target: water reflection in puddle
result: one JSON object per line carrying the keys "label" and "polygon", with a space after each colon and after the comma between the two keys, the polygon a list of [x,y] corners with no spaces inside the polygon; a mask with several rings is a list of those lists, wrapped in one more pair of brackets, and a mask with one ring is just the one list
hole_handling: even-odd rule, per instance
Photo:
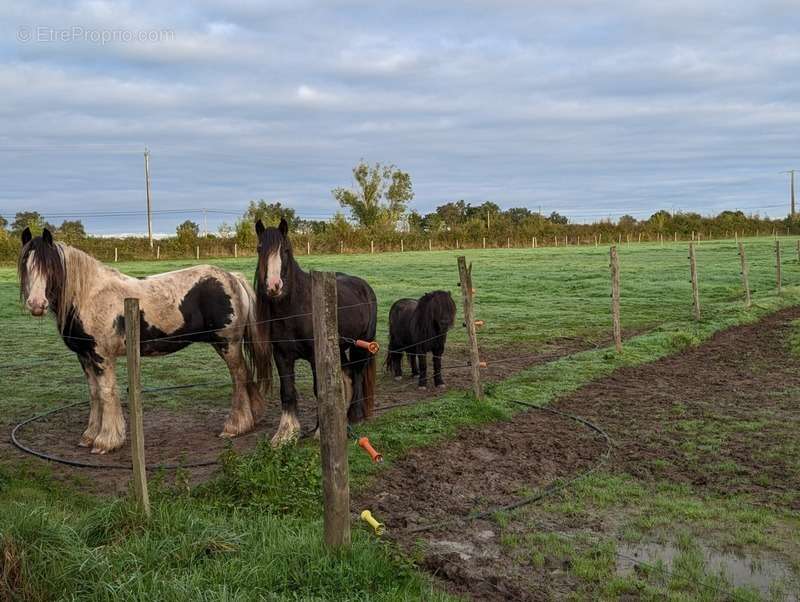
{"label": "water reflection in puddle", "polygon": [[[706,546],[700,546],[705,564],[705,573],[711,575],[723,575],[729,583],[735,587],[749,588],[770,599],[777,594],[777,599],[787,602],[800,602],[800,582],[787,565],[776,559],[741,557],[736,555],[720,553]],[[624,556],[649,564],[654,564],[661,560],[666,569],[671,570],[675,559],[681,554],[681,550],[673,544],[644,543],[636,544],[620,544],[616,545],[619,555],[617,561],[617,573],[624,576],[631,575],[634,571],[634,563]]]}

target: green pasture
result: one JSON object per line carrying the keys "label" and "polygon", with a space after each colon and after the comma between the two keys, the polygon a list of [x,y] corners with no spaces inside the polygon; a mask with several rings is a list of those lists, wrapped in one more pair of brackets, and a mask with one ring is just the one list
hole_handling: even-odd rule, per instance
{"label": "green pasture", "polygon": [[[264,445],[250,455],[226,454],[221,476],[195,489],[154,487],[154,518],[145,524],[125,500],[90,497],[50,475],[51,467],[33,459],[20,463],[0,457],[0,558],[13,558],[0,565],[0,599],[177,600],[306,600],[313,599],[384,600],[449,599],[392,546],[378,541],[356,525],[352,550],[333,557],[322,548],[318,450],[313,442],[275,451]],[[746,239],[753,307],[744,309],[738,253],[734,241],[710,241],[697,244],[702,319],[693,321],[687,243],[620,245],[622,327],[628,338],[619,357],[610,348],[610,287],[608,247],[471,250],[464,253],[472,263],[478,318],[487,321],[478,338],[487,355],[502,348],[504,356],[534,354],[540,347],[578,338],[584,351],[522,371],[504,381],[487,385],[487,402],[478,404],[464,391],[451,391],[432,401],[387,412],[363,428],[372,440],[379,441],[388,465],[410,448],[451,436],[459,426],[504,419],[520,409],[504,401],[513,397],[541,405],[621,366],[644,363],[700,342],[721,328],[754,320],[777,309],[800,302],[800,268],[793,238],[782,238],[783,292],[776,295],[774,239]],[[21,310],[14,266],[0,268],[0,424],[5,430],[24,417],[87,398],[86,387],[76,358],[63,347],[51,319],[36,320]],[[297,257],[304,269],[337,270],[364,277],[375,289],[379,302],[378,341],[385,347],[388,309],[394,300],[438,289],[451,290],[462,313],[455,251]],[[206,383],[210,386],[145,396],[145,404],[188,408],[195,402],[227,407],[230,390],[226,367],[210,348],[196,345],[169,357],[143,360],[143,387]],[[185,267],[194,261],[116,263],[118,270],[138,276]],[[368,487],[376,468],[355,448],[350,455],[353,487]],[[255,258],[204,261],[252,276]],[[454,349],[464,349],[465,334],[459,320],[450,340]],[[310,398],[308,369],[301,368],[301,393]],[[689,501],[703,500],[703,491],[680,492]],[[118,378],[126,378],[122,358]],[[776,510],[774,521],[788,520]]]}

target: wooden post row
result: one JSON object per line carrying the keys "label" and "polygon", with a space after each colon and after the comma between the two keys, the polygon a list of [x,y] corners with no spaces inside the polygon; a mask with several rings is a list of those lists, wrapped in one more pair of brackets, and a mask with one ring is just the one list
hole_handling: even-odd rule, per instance
{"label": "wooden post row", "polygon": [[458,265],[464,310],[464,320],[466,324],[468,337],[470,346],[470,363],[475,397],[479,400],[483,400],[483,390],[480,372],[480,359],[478,347],[474,312],[473,297],[473,288],[471,274],[472,264],[467,268],[466,261],[464,256],[458,256]]}
{"label": "wooden post row", "polygon": [[196,246],[196,259],[199,260],[200,258],[200,251],[199,246],[200,245]]}
{"label": "wooden post row", "polygon": [[134,493],[138,507],[147,518],[150,514],[150,504],[147,484],[143,426],[143,413],[140,395],[140,319],[139,300],[135,298],[126,298],[124,302],[128,387],[128,402],[131,442]]}
{"label": "wooden post row", "polygon": [[622,348],[620,314],[620,280],[618,254],[616,246],[610,246],[610,261],[612,292],[612,301],[611,305],[612,313],[612,326],[614,342],[617,353],[622,353]]}
{"label": "wooden post row", "polygon": [[780,295],[782,291],[781,258],[781,254],[780,241],[776,239],[775,243],[776,265],[776,285],[777,293]]}
{"label": "wooden post row", "polygon": [[349,468],[347,452],[347,407],[342,379],[338,329],[336,277],[334,273],[311,271],[315,372],[316,370],[323,489],[324,541],[327,546],[335,549],[350,545],[350,509]]}
{"label": "wooden post row", "polygon": [[114,251],[114,261],[115,263],[118,262],[118,250],[115,246]]}
{"label": "wooden post row", "polygon": [[690,268],[692,289],[693,307],[694,318],[699,321],[701,315],[700,310],[700,306],[697,274],[695,250],[695,246],[694,243],[689,243],[689,252]]}
{"label": "wooden post row", "polygon": [[738,242],[738,246],[740,259],[741,269],[742,283],[745,294],[745,308],[751,308],[751,297],[749,285],[749,280],[748,265],[746,259],[744,247],[742,242]]}
{"label": "wooden post row", "polygon": [[156,258],[157,260],[160,259],[160,245],[158,245],[156,249]]}
{"label": "wooden post row", "polygon": [[234,257],[237,258],[238,258],[238,243],[234,243]]}

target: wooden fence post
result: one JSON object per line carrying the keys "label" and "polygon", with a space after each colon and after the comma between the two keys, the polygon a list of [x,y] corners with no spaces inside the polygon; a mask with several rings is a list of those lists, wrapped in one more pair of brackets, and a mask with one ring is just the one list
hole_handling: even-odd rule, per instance
{"label": "wooden fence post", "polygon": [[114,249],[114,261],[115,263],[118,262],[118,250],[116,246]]}
{"label": "wooden fence post", "polygon": [[308,239],[307,242],[307,255],[309,255],[311,254],[311,250],[310,239]]}
{"label": "wooden fence post", "polygon": [[615,346],[617,353],[622,353],[622,348],[620,314],[620,280],[618,254],[616,246],[610,246],[610,263],[612,291],[611,295],[612,299],[611,307],[612,313],[612,327]]}
{"label": "wooden fence post", "polygon": [[464,256],[459,256],[457,261],[459,270],[460,282],[464,307],[464,320],[466,324],[470,350],[470,365],[472,374],[473,386],[475,397],[479,400],[483,400],[483,390],[480,372],[480,359],[477,341],[473,300],[473,288],[471,276],[472,263],[468,269]]}
{"label": "wooden fence post", "polygon": [[776,237],[775,243],[776,265],[776,283],[777,293],[780,295],[782,291],[782,285],[781,262],[781,254],[780,241]]}
{"label": "wooden fence post", "polygon": [[234,257],[237,258],[238,258],[238,243],[234,243]]}
{"label": "wooden fence post", "polygon": [[487,238],[483,237],[483,249],[486,249],[486,239]]}
{"label": "wooden fence post", "polygon": [[796,242],[796,247],[797,259],[799,263],[800,261],[800,240],[799,238]]}
{"label": "wooden fence post", "polygon": [[347,407],[342,379],[337,311],[337,299],[336,278],[334,273],[311,271],[315,368],[316,372],[323,488],[324,530],[324,542],[329,547],[335,549],[350,545],[350,509],[349,468],[347,452]]}
{"label": "wooden fence post", "polygon": [[197,245],[196,248],[196,259],[199,260],[200,258],[200,252],[199,245]]}
{"label": "wooden fence post", "polygon": [[374,254],[374,240],[371,240],[371,250],[370,252]]}
{"label": "wooden fence post", "polygon": [[511,246],[510,237],[508,237],[507,240],[507,248],[509,248],[510,250]]}
{"label": "wooden fence post", "polygon": [[748,267],[746,259],[744,247],[742,242],[738,242],[738,246],[740,259],[742,282],[745,294],[745,308],[751,308],[751,297],[749,285],[749,280]]}
{"label": "wooden fence post", "polygon": [[344,250],[344,244],[343,240],[340,240],[340,254],[342,254]]}
{"label": "wooden fence post", "polygon": [[689,255],[692,290],[693,306],[694,316],[696,320],[699,320],[701,315],[700,310],[700,306],[696,263],[695,248],[694,243],[689,243]]}
{"label": "wooden fence post", "polygon": [[125,298],[124,303],[126,341],[128,388],[128,402],[134,491],[139,508],[146,517],[150,517],[150,507],[147,483],[144,444],[143,421],[143,413],[140,395],[140,319],[139,300],[135,298]]}
{"label": "wooden fence post", "polygon": [[458,250],[460,247],[460,243],[459,239],[456,239],[456,249]]}
{"label": "wooden fence post", "polygon": [[158,245],[156,249],[156,259],[159,260],[160,258],[160,245]]}
{"label": "wooden fence post", "polygon": [[432,239],[429,239],[429,251],[432,251]]}
{"label": "wooden fence post", "polygon": [[400,244],[401,249],[400,247],[401,252],[404,252],[404,241],[401,237]]}

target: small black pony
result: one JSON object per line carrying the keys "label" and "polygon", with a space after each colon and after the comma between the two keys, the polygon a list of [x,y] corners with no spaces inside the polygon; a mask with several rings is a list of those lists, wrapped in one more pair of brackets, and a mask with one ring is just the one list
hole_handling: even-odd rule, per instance
{"label": "small black pony", "polygon": [[[298,359],[307,360],[311,365],[316,393],[312,315],[311,278],[295,260],[288,234],[288,223],[282,218],[278,227],[266,228],[259,219],[255,224],[259,242],[256,278],[256,307],[260,339],[271,341],[275,363],[280,379],[282,414],[278,429],[272,440],[272,445],[279,445],[289,440],[299,432],[300,426],[297,414],[297,393],[295,387],[294,366]],[[377,322],[377,306],[375,292],[363,279],[337,272],[338,327],[341,338],[340,349],[345,393],[351,400],[347,415],[350,422],[358,422],[370,416],[374,407],[375,385],[375,358],[368,350],[355,346],[355,340],[374,341]],[[348,380],[352,382],[352,395],[348,390]]]}
{"label": "small black pony", "polygon": [[[402,377],[402,364],[403,352],[408,356],[413,376],[419,374],[419,388],[425,388],[427,384],[427,370],[426,353],[433,352],[434,382],[436,386],[443,387],[444,383],[441,373],[441,358],[443,354],[448,330],[454,325],[456,307],[450,292],[438,290],[425,294],[419,300],[409,299],[400,299],[392,305],[389,315],[390,342],[385,367],[392,372],[397,380]],[[419,363],[419,371],[417,367],[417,358]]]}

